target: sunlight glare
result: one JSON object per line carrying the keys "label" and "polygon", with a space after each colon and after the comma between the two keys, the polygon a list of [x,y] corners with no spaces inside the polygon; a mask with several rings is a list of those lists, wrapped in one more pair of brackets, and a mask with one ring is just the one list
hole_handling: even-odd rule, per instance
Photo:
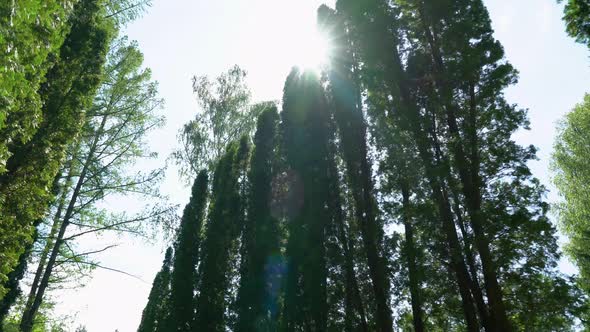
{"label": "sunlight glare", "polygon": [[328,62],[330,54],[330,44],[328,38],[322,33],[316,29],[312,29],[307,35],[302,38],[302,43],[298,49],[296,56],[297,61],[296,65],[302,69],[306,69],[319,71]]}

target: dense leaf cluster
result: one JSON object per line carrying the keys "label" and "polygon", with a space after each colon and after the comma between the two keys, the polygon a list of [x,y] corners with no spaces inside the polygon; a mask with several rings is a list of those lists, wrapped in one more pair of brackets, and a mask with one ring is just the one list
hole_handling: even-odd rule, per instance
{"label": "dense leaf cluster", "polygon": [[590,240],[590,197],[589,193],[590,187],[590,164],[588,147],[590,143],[590,95],[586,95],[583,103],[576,106],[573,111],[567,114],[561,124],[553,156],[553,164],[556,175],[554,180],[564,201],[558,206],[559,219],[563,230],[569,237],[570,241],[567,248],[568,253],[573,257],[580,269],[582,287],[590,293],[590,258],[589,254]]}

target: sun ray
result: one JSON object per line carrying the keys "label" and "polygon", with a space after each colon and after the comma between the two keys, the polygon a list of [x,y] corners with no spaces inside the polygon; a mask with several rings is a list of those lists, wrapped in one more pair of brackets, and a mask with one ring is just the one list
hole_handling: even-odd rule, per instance
{"label": "sun ray", "polygon": [[326,35],[317,29],[313,29],[313,31],[308,32],[303,40],[303,44],[298,53],[297,58],[298,63],[296,64],[302,69],[319,71],[322,67],[328,63],[331,49],[329,40]]}

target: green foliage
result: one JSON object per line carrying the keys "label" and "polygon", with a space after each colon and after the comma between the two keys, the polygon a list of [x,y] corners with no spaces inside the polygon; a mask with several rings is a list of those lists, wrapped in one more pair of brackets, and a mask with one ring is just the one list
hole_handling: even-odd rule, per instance
{"label": "green foliage", "polygon": [[175,255],[171,280],[170,301],[170,309],[166,324],[166,331],[190,331],[194,313],[194,306],[193,295],[196,289],[196,283],[197,277],[196,270],[199,260],[199,254],[205,210],[207,201],[208,178],[207,173],[204,169],[198,175],[193,185],[191,197],[189,202],[185,208],[182,218],[175,245]]}
{"label": "green foliage", "polygon": [[0,3],[0,49],[2,53],[0,60],[0,94],[0,174],[6,172],[6,162],[10,155],[8,148],[10,142],[26,143],[31,139],[42,120],[42,101],[39,90],[40,85],[45,81],[45,73],[55,62],[55,56],[69,30],[71,23],[68,19],[73,7],[78,1],[74,0],[27,0],[19,1],[7,0]]}
{"label": "green foliage", "polygon": [[[126,38],[120,38],[112,43],[104,73],[104,79],[92,104],[86,115],[86,119],[78,141],[70,146],[69,154],[75,157],[81,164],[71,166],[80,168],[79,173],[86,167],[82,186],[79,188],[78,203],[81,207],[76,209],[82,216],[83,221],[90,221],[97,216],[104,214],[108,216],[111,212],[97,210],[93,212],[97,202],[118,195],[141,195],[145,198],[160,198],[154,183],[162,177],[163,172],[160,168],[147,172],[135,172],[132,167],[140,160],[154,159],[158,156],[151,152],[146,140],[148,133],[164,124],[165,118],[159,113],[163,102],[158,96],[158,84],[151,79],[151,70],[142,67],[143,56],[135,42],[128,42]],[[76,189],[76,180],[73,185],[65,190],[72,191]],[[113,219],[125,219],[122,215],[112,215]]]}
{"label": "green foliage", "polygon": [[[575,38],[577,42],[585,44],[590,47],[590,1],[586,0],[567,0],[564,10],[564,15],[563,19],[566,24],[566,31],[571,37]],[[562,2],[564,0],[558,0],[558,2]]]}
{"label": "green foliage", "polygon": [[[103,266],[92,260],[92,255],[110,249],[112,245],[80,253],[76,244],[83,236],[111,231],[145,235],[157,224],[166,224],[170,218],[171,211],[154,185],[161,177],[163,171],[158,169],[147,173],[133,172],[131,168],[136,161],[155,157],[145,144],[145,136],[151,130],[162,124],[163,118],[157,113],[162,102],[157,96],[157,84],[150,79],[150,70],[141,68],[143,57],[134,44],[129,44],[124,38],[114,42],[105,67],[104,79],[91,107],[87,112],[85,121],[78,139],[70,145],[67,152],[70,162],[66,163],[63,172],[69,175],[60,185],[57,194],[66,200],[58,200],[49,237],[24,311],[21,326],[25,329],[34,319],[37,309],[44,299],[45,293],[59,283],[74,279],[78,282],[94,268]],[[133,215],[123,212],[118,213],[98,207],[101,201],[118,196],[133,196],[141,198],[147,206],[150,199],[158,199],[157,203]]]}
{"label": "green foliage", "polygon": [[[516,129],[529,127],[525,112],[506,102],[502,90],[516,82],[516,72],[504,59],[502,47],[493,37],[489,17],[481,1],[433,1],[357,2],[340,0],[336,6],[344,16],[362,66],[360,76],[367,93],[367,101],[370,118],[376,127],[372,130],[382,162],[380,172],[391,175],[391,183],[383,191],[385,201],[395,199],[401,180],[409,181],[413,191],[438,206],[438,218],[445,220],[446,246],[435,246],[439,259],[452,259],[451,270],[455,271],[458,285],[449,285],[445,297],[452,299],[454,287],[461,290],[464,312],[477,303],[479,319],[466,315],[469,324],[486,324],[485,311],[490,310],[493,324],[501,324],[507,311],[515,321],[515,312],[523,311],[522,299],[511,295],[517,292],[535,292],[542,280],[556,288],[564,284],[563,277],[556,273],[554,267],[558,254],[554,230],[545,215],[544,190],[531,175],[526,163],[535,157],[535,148],[520,147],[511,138]],[[565,311],[561,311],[562,322],[545,320],[543,324],[551,330],[573,325],[574,317]],[[542,321],[548,314],[540,308],[537,312],[528,311],[522,315]],[[419,235],[429,228],[441,226],[428,222],[417,224]],[[572,297],[564,296],[559,307],[575,308]],[[426,283],[434,282],[429,276],[433,263],[425,264]],[[548,291],[535,294],[548,302],[554,296]],[[436,239],[436,235],[423,239],[425,246]],[[576,290],[566,283],[566,293]],[[501,297],[509,298],[511,303],[504,305]],[[521,281],[512,280],[507,276],[522,277]],[[427,291],[425,301],[433,301]],[[480,295],[484,288],[488,299]],[[530,272],[524,272],[523,267],[530,267]],[[426,179],[426,184],[415,179]],[[462,231],[457,235],[457,225]]]}
{"label": "green foliage", "polygon": [[242,230],[241,267],[240,284],[237,296],[237,310],[239,319],[235,331],[255,331],[276,329],[278,310],[278,301],[277,294],[272,292],[279,287],[275,270],[280,269],[281,260],[280,245],[280,227],[277,219],[271,214],[272,188],[273,177],[276,167],[276,145],[278,114],[275,106],[270,106],[263,111],[258,118],[256,133],[254,137],[254,148],[250,162],[248,202],[248,207],[246,220]]}
{"label": "green foliage", "polygon": [[140,325],[137,332],[148,332],[165,331],[162,328],[166,313],[166,311],[169,307],[170,285],[172,261],[172,248],[168,248],[166,252],[162,267],[162,269],[155,276],[146,306],[143,311]]}
{"label": "green foliage", "polygon": [[285,290],[284,316],[281,327],[287,331],[300,329],[307,325],[311,330],[326,330],[328,317],[326,281],[327,271],[325,251],[325,228],[330,215],[327,208],[330,177],[329,164],[333,157],[329,152],[330,141],[332,136],[328,104],[318,77],[315,73],[293,69],[286,81],[284,90],[281,132],[281,144],[289,177],[287,185],[290,190],[295,190],[291,204],[296,204],[287,219],[289,236],[286,250],[287,272]]}
{"label": "green foliage", "polygon": [[554,181],[563,199],[557,208],[561,228],[569,238],[566,251],[580,269],[580,284],[586,291],[590,293],[590,230],[590,152],[588,148],[590,144],[590,95],[586,94],[583,102],[575,107],[561,122],[553,153],[553,169],[555,173]]}
{"label": "green foliage", "polygon": [[196,304],[195,329],[206,331],[219,332],[224,331],[228,320],[226,311],[231,303],[229,291],[231,283],[230,269],[238,248],[238,236],[244,221],[244,201],[241,195],[240,179],[246,168],[250,149],[246,136],[238,142],[234,142],[229,145],[226,152],[219,160],[216,167],[212,187],[212,194],[207,223],[199,270],[198,298]]}
{"label": "green foliage", "polygon": [[[33,243],[29,243],[20,257],[17,266],[7,276],[7,282],[3,285],[7,291],[5,295],[0,300],[0,326],[2,323],[9,313],[10,308],[11,308],[22,293],[19,283],[23,278],[26,272],[29,259],[33,250]],[[34,242],[38,236],[37,230],[33,236]],[[1,325],[0,327],[0,332],[2,331]]]}
{"label": "green foliage", "polygon": [[152,2],[151,0],[105,0],[106,12],[106,17],[112,19],[120,28],[128,23],[137,19],[147,10],[147,7],[151,6]]}
{"label": "green foliage", "polygon": [[[373,182],[371,176],[371,163],[368,156],[367,131],[365,119],[363,115],[358,73],[358,64],[355,63],[353,47],[350,38],[346,33],[345,23],[335,11],[323,6],[318,11],[318,20],[321,27],[332,35],[333,52],[331,58],[331,63],[327,72],[329,84],[328,88],[331,105],[333,109],[333,116],[339,132],[341,154],[346,168],[346,179],[353,199],[356,221],[359,226],[361,235],[363,248],[366,254],[376,308],[376,326],[383,331],[390,331],[392,326],[390,305],[386,294],[389,287],[389,283],[382,254],[383,233],[381,224],[377,219],[377,210],[373,194]],[[350,270],[347,274],[348,282],[354,284],[354,272]],[[349,283],[347,291],[351,292],[354,286]],[[357,298],[356,310],[360,310]]]}
{"label": "green foliage", "polygon": [[[44,214],[51,197],[49,187],[63,160],[66,148],[75,138],[79,132],[83,123],[85,110],[90,106],[102,77],[102,68],[110,41],[114,33],[112,24],[104,18],[104,12],[100,1],[86,0],[77,4],[71,17],[71,28],[59,52],[59,58],[47,73],[44,84],[40,87],[39,91],[43,105],[43,116],[38,129],[32,138],[25,143],[17,139],[9,148],[12,154],[6,165],[7,170],[0,179],[1,224],[0,241],[0,282],[4,282],[6,274],[13,268],[26,243],[30,241],[33,222]],[[0,285],[0,296],[5,292]]]}
{"label": "green foliage", "polygon": [[[33,331],[36,332],[67,332],[72,331],[74,321],[74,317],[67,315],[62,316],[55,312],[56,301],[52,299],[43,304],[40,310],[40,312],[36,319]],[[24,304],[23,298],[20,298],[17,302],[14,308],[8,316],[2,323],[0,326],[0,331],[5,332],[21,332],[19,327],[20,317],[19,312]]]}
{"label": "green foliage", "polygon": [[[250,133],[252,122],[239,123],[248,109],[249,92],[243,84],[243,72],[236,67],[212,84],[207,78],[195,79],[194,88],[204,111],[178,135],[183,148],[175,154],[185,176],[203,166],[215,169],[203,245],[199,254],[196,293],[187,282],[184,297],[195,295],[196,308],[192,331],[392,331],[573,331],[588,317],[587,300],[573,280],[556,270],[560,258],[555,229],[547,216],[546,190],[532,174],[527,164],[536,158],[536,148],[519,146],[513,139],[514,133],[529,126],[526,111],[506,102],[503,90],[517,82],[517,72],[505,59],[501,44],[494,38],[489,15],[481,0],[436,1],[432,0],[361,1],[338,0],[335,11],[321,6],[319,23],[333,38],[331,61],[322,74],[293,70],[286,80],[280,117],[273,107],[261,108],[251,159],[247,137],[236,143],[237,134]],[[587,256],[587,229],[573,232],[582,239],[568,249],[579,260]],[[564,185],[578,182],[584,159],[580,156],[574,175],[558,180]],[[184,259],[174,270],[194,272],[195,260]],[[567,138],[583,148],[584,134]],[[569,220],[567,230],[585,224],[579,220]],[[184,303],[170,306],[170,312],[185,311]],[[573,192],[585,200],[583,188]]]}
{"label": "green foliage", "polygon": [[239,139],[244,134],[249,135],[254,128],[256,118],[263,107],[250,105],[250,91],[245,83],[246,72],[236,65],[212,81],[206,76],[194,76],[193,81],[193,90],[196,95],[201,110],[194,119],[187,123],[179,133],[178,138],[182,147],[172,154],[180,168],[180,174],[187,179],[192,177],[201,169],[206,168],[212,171],[215,167],[216,161],[223,155],[228,144]]}

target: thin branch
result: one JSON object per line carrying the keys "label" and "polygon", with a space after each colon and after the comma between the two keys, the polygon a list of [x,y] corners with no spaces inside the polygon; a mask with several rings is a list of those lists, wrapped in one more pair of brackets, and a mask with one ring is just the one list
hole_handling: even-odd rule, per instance
{"label": "thin branch", "polygon": [[97,228],[90,230],[78,233],[63,239],[62,241],[67,241],[80,236],[87,234],[116,228],[118,226],[146,220],[163,214],[167,212],[167,210],[162,210],[164,211],[159,211],[158,213],[152,214],[148,216],[142,217],[137,218],[116,223],[102,227]]}
{"label": "thin branch", "polygon": [[144,283],[148,283],[141,278],[137,276],[124,271],[113,268],[106,267],[101,265],[97,263],[89,262],[80,262],[80,263],[107,270],[114,272],[120,273],[134,278]]}
{"label": "thin branch", "polygon": [[120,10],[116,12],[106,16],[107,19],[118,15],[124,12],[132,9],[141,5],[143,3],[139,2],[135,4]]}
{"label": "thin branch", "polygon": [[[94,254],[103,252],[110,249],[118,246],[118,244],[114,244],[116,245],[110,245],[102,249],[86,252],[79,254],[75,254],[72,256],[67,258],[67,259],[60,261],[57,262],[55,266],[59,266],[59,265],[67,263],[77,258]],[[71,247],[68,246],[72,252]],[[76,261],[77,264],[80,261]],[[67,241],[66,244],[67,246]]]}

